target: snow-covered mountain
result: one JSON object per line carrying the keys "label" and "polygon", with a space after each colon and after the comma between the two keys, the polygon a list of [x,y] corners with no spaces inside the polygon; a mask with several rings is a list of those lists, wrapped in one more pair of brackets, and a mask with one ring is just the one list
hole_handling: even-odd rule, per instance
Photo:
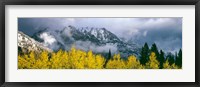
{"label": "snow-covered mountain", "polygon": [[37,41],[36,41],[27,35],[22,32],[18,31],[18,50],[25,52],[33,51],[37,51],[40,52],[41,50],[45,50],[51,52],[53,51],[47,47],[46,47],[41,43]]}
{"label": "snow-covered mountain", "polygon": [[76,27],[69,25],[71,26],[64,27],[63,29],[57,30],[48,29],[48,28],[41,30],[35,33],[32,37],[36,40],[42,43],[46,46],[50,48],[50,49],[57,50],[61,49],[68,50],[70,49],[72,45],[75,45],[76,48],[81,49],[86,51],[91,50],[92,50],[97,53],[106,53],[110,50],[109,49],[113,52],[111,53],[120,53],[122,57],[125,57],[132,54],[138,55],[140,50],[140,48],[137,44],[124,42],[125,41],[120,40],[116,35],[104,28],[85,27],[77,28]]}
{"label": "snow-covered mountain", "polygon": [[92,28],[94,27],[90,28],[87,27],[83,28],[84,27],[77,29],[80,31],[85,35],[90,37],[92,37],[87,39],[89,39],[94,38],[98,40],[98,42],[102,43],[100,44],[105,43],[115,43],[120,42],[120,39],[114,34],[104,28]]}

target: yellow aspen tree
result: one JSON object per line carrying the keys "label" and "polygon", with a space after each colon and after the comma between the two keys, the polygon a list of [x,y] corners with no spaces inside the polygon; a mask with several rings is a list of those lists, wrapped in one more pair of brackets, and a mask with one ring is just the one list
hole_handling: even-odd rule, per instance
{"label": "yellow aspen tree", "polygon": [[80,56],[82,55],[82,51],[81,50],[77,50],[76,53],[76,60],[77,58],[76,63],[76,68],[79,69],[84,69],[85,68],[84,65],[85,65],[84,62],[84,57]]}
{"label": "yellow aspen tree", "polygon": [[87,65],[88,59],[87,61],[88,57],[87,59],[87,53],[85,51],[79,50],[78,49],[78,54],[80,54],[78,58],[79,58],[78,61],[80,68],[83,69],[84,67],[84,69],[88,68]]}
{"label": "yellow aspen tree", "polygon": [[71,66],[69,62],[68,53],[65,51],[64,51],[61,57],[61,60],[62,68],[69,69]]}
{"label": "yellow aspen tree", "polygon": [[23,69],[23,60],[19,54],[18,57],[18,69]]}
{"label": "yellow aspen tree", "polygon": [[77,54],[75,47],[72,47],[70,51],[69,52],[70,61],[72,69],[75,69],[80,67],[78,63],[78,59],[80,58],[76,57],[81,54]]}
{"label": "yellow aspen tree", "polygon": [[138,61],[136,57],[132,55],[133,56],[129,56],[127,62],[127,68],[130,69],[136,69],[141,68],[141,66],[139,60]]}
{"label": "yellow aspen tree", "polygon": [[50,61],[50,68],[55,69],[61,68],[59,66],[60,62],[59,58],[57,54],[58,53],[52,53]]}
{"label": "yellow aspen tree", "polygon": [[176,66],[174,62],[171,66],[171,69],[178,69],[178,68],[177,64]]}
{"label": "yellow aspen tree", "polygon": [[95,67],[96,62],[95,61],[95,57],[92,52],[91,49],[89,52],[88,50],[87,57],[87,68],[92,69],[96,68]]}
{"label": "yellow aspen tree", "polygon": [[28,69],[34,68],[35,64],[35,54],[32,50],[31,52],[23,55],[22,56],[18,55],[18,62],[19,68],[23,68]]}
{"label": "yellow aspen tree", "polygon": [[33,68],[34,70],[35,66],[35,61],[36,63],[35,56],[35,52],[33,51],[32,50],[29,54],[29,61],[28,62],[30,63],[30,67],[28,68]]}
{"label": "yellow aspen tree", "polygon": [[76,69],[84,69],[85,67],[85,61],[84,60],[85,56],[85,52],[80,50],[76,50],[74,46],[73,48],[72,46],[71,51],[69,51],[68,61],[69,61],[71,68]]}
{"label": "yellow aspen tree", "polygon": [[105,62],[105,58],[104,58],[100,55],[96,55],[95,60],[96,60],[95,64],[96,62],[96,66],[95,69],[103,69]]}
{"label": "yellow aspen tree", "polygon": [[21,57],[23,56],[18,55],[18,67],[19,69],[23,69],[27,67],[26,66],[27,60],[26,62],[25,58]]}
{"label": "yellow aspen tree", "polygon": [[44,69],[48,69],[49,67],[49,61],[48,57],[49,59],[48,52],[46,51],[42,51],[40,55],[39,54],[39,58],[36,62],[37,68]]}
{"label": "yellow aspen tree", "polygon": [[[56,69],[60,69],[64,68],[64,63],[68,63],[68,61],[66,61],[63,55],[64,55],[64,51],[60,50],[56,53],[52,53],[52,55],[50,59],[51,64],[50,62],[51,66],[50,64],[51,68]],[[66,55],[65,57],[67,57]]]}
{"label": "yellow aspen tree", "polygon": [[25,54],[23,57],[25,60],[24,65],[25,63],[25,67],[23,68],[30,69],[31,68],[30,57],[29,59],[29,54]]}
{"label": "yellow aspen tree", "polygon": [[176,69],[180,68],[176,65],[175,64],[174,62],[171,66],[168,61],[167,59],[166,61],[163,65],[163,68],[166,69]]}
{"label": "yellow aspen tree", "polygon": [[145,65],[139,64],[141,65],[137,68],[140,69],[145,69]]}
{"label": "yellow aspen tree", "polygon": [[109,60],[106,66],[106,68],[111,69],[121,69],[126,68],[126,66],[125,61],[120,58],[120,54],[115,54],[113,57],[113,59]]}
{"label": "yellow aspen tree", "polygon": [[159,69],[159,63],[156,59],[156,56],[154,52],[151,52],[150,57],[149,55],[149,60],[146,64],[146,68],[149,69]]}
{"label": "yellow aspen tree", "polygon": [[168,60],[167,59],[163,65],[163,69],[170,69],[171,67],[169,64]]}

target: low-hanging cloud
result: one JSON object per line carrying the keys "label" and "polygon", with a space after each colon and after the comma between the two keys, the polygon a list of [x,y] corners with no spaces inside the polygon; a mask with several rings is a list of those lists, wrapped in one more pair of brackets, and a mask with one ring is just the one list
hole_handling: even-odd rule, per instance
{"label": "low-hanging cloud", "polygon": [[48,45],[49,44],[50,45],[56,42],[56,39],[54,37],[49,35],[45,32],[45,33],[40,34],[40,38],[44,40],[44,44]]}
{"label": "low-hanging cloud", "polygon": [[75,38],[73,38],[71,33],[69,29],[65,29],[62,33],[56,33],[52,31],[50,31],[48,30],[40,34],[40,39],[44,40],[44,45],[49,47],[50,48],[54,50],[58,50],[62,48],[64,48],[64,50],[70,50],[72,46],[75,46],[76,49],[78,49],[86,51],[92,50],[93,52],[100,53],[108,53],[108,52],[110,49],[112,53],[117,53],[118,49],[117,48],[117,44],[113,44],[109,43],[102,45],[97,45],[94,43],[90,41],[83,41],[79,40],[77,41],[73,39]]}
{"label": "low-hanging cloud", "polygon": [[118,48],[117,50],[117,44],[107,44],[100,46],[93,43],[89,41],[75,41],[74,44],[77,49],[79,49],[87,51],[91,50],[98,53],[106,52],[107,53],[110,49],[112,53],[117,53]]}

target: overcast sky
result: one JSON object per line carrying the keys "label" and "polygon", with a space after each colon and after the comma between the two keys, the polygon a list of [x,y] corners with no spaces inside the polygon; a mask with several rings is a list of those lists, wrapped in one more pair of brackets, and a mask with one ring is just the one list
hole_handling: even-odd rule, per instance
{"label": "overcast sky", "polygon": [[86,27],[105,28],[115,34],[119,37],[122,38],[126,38],[124,39],[129,40],[131,39],[137,43],[141,44],[145,44],[143,43],[146,42],[150,45],[153,43],[156,43],[158,47],[166,51],[170,51],[173,52],[178,50],[183,47],[182,46],[182,18],[178,18],[174,17],[175,18],[19,18],[18,20],[18,24],[19,30],[29,35],[33,35],[32,34],[40,29],[48,27],[50,29],[54,29],[52,30],[58,29],[62,29],[66,26],[71,25],[77,27],[77,28]]}

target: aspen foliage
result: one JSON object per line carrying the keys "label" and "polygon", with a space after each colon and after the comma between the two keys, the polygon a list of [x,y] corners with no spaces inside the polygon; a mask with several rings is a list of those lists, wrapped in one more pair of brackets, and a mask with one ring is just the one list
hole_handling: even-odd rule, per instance
{"label": "aspen foliage", "polygon": [[138,61],[136,57],[132,55],[133,56],[129,56],[128,59],[126,67],[129,69],[142,69],[143,67],[140,63],[139,59]]}
{"label": "aspen foliage", "polygon": [[159,63],[157,59],[156,61],[156,54],[153,52],[152,51],[149,57],[149,60],[146,64],[146,68],[149,69],[159,69]]}
{"label": "aspen foliage", "polygon": [[[18,57],[18,68],[21,69],[159,69],[159,62],[156,58],[156,56],[154,52],[151,53],[149,57],[149,59],[145,65],[141,64],[139,59],[135,56],[134,55],[130,55],[127,59],[125,58],[121,58],[120,54],[115,54],[114,56],[110,56],[110,58],[106,60],[102,55],[93,53],[92,50],[88,51],[88,52],[81,50],[77,49],[74,47],[73,47],[68,51],[60,50],[56,52],[51,52],[43,51],[39,53],[37,52],[32,51],[28,53],[24,54],[19,54]],[[168,61],[169,60],[166,60],[163,65],[163,69],[178,69],[182,67],[178,67],[174,62],[171,66]]]}
{"label": "aspen foliage", "polygon": [[178,69],[180,68],[176,65],[175,64],[174,62],[171,66],[168,61],[167,59],[163,65],[163,68],[166,69]]}
{"label": "aspen foliage", "polygon": [[168,69],[172,68],[171,67],[169,64],[168,60],[167,59],[163,65],[163,68]]}
{"label": "aspen foliage", "polygon": [[50,64],[49,59],[48,52],[47,51],[43,51],[39,54],[41,55],[38,55],[38,59],[36,60],[36,64],[34,68],[44,69],[48,69]]}
{"label": "aspen foliage", "polygon": [[18,55],[18,65],[19,69],[24,68],[35,68],[35,62],[36,62],[35,58],[35,54],[32,50],[29,54],[26,54],[22,56]]}
{"label": "aspen foliage", "polygon": [[112,59],[109,60],[106,66],[107,69],[122,69],[126,68],[125,61],[120,58],[120,54],[115,54]]}
{"label": "aspen foliage", "polygon": [[171,69],[177,69],[180,68],[176,65],[175,64],[174,62],[171,66]]}
{"label": "aspen foliage", "polygon": [[94,54],[93,53],[92,51],[85,52],[85,51],[75,49],[73,46],[70,51],[66,51],[60,50],[57,52],[48,53],[47,51],[43,51],[40,53],[31,52],[27,54],[19,55],[18,56],[18,68],[21,69],[100,69],[104,68],[103,65],[104,65],[106,60],[105,59],[103,56]]}
{"label": "aspen foliage", "polygon": [[71,66],[69,64],[69,59],[66,51],[59,50],[57,53],[52,53],[50,60],[50,68],[55,69],[59,69],[70,68]]}

